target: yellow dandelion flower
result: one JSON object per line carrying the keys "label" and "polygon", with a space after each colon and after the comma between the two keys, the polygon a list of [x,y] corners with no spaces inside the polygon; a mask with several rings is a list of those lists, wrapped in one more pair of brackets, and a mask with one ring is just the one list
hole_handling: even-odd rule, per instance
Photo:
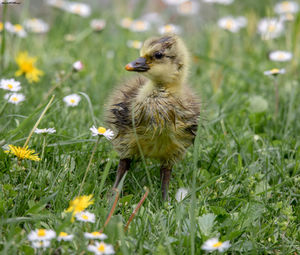
{"label": "yellow dandelion flower", "polygon": [[0,32],[3,30],[4,26],[2,22],[0,22]]}
{"label": "yellow dandelion flower", "polygon": [[87,196],[80,196],[75,198],[74,200],[70,201],[69,208],[64,211],[67,212],[72,212],[73,215],[80,212],[84,211],[88,206],[94,203],[94,200],[92,199],[93,195],[89,195]]}
{"label": "yellow dandelion flower", "polygon": [[36,69],[35,63],[37,59],[38,58],[32,57],[30,57],[27,52],[20,52],[17,57],[16,60],[17,65],[18,63],[19,69],[15,74],[17,76],[24,74],[26,78],[30,83],[33,82],[38,82],[43,74],[43,72],[37,68]]}
{"label": "yellow dandelion flower", "polygon": [[9,153],[14,155],[20,160],[27,159],[35,161],[39,161],[41,159],[38,157],[38,153],[37,155],[34,150],[28,149],[28,146],[24,147],[16,146],[12,145],[8,145],[10,149],[4,152]]}

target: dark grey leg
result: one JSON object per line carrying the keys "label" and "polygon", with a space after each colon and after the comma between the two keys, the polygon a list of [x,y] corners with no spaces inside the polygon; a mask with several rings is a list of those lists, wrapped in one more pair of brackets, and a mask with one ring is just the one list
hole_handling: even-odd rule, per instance
{"label": "dark grey leg", "polygon": [[162,165],[160,171],[161,183],[162,196],[163,200],[166,200],[168,196],[168,194],[169,182],[171,177],[172,167],[164,165]]}
{"label": "dark grey leg", "polygon": [[117,187],[119,184],[122,178],[126,172],[127,171],[128,171],[130,167],[131,159],[126,158],[124,159],[120,159],[118,167],[117,172],[115,183],[114,182],[113,188],[117,188]]}

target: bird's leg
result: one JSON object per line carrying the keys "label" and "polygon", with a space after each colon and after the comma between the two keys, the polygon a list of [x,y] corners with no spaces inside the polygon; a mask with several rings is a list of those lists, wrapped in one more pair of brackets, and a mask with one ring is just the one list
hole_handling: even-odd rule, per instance
{"label": "bird's leg", "polygon": [[170,178],[171,177],[172,167],[166,165],[162,165],[160,171],[161,184],[162,196],[163,200],[166,200],[168,196],[168,190]]}
{"label": "bird's leg", "polygon": [[114,182],[113,188],[117,188],[117,187],[119,184],[122,178],[126,172],[127,171],[128,171],[130,167],[131,159],[127,158],[123,159],[120,159],[118,167],[117,172],[115,183]]}

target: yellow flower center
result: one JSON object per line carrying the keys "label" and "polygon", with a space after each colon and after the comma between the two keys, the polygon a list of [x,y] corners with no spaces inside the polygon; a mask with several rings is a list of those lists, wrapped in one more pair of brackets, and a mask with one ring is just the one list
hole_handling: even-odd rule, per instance
{"label": "yellow flower center", "polygon": [[105,244],[100,244],[98,247],[98,251],[100,252],[104,252],[105,250]]}
{"label": "yellow flower center", "polygon": [[38,229],[37,234],[39,237],[43,237],[46,236],[46,230],[44,229]]}
{"label": "yellow flower center", "polygon": [[173,26],[171,25],[167,25],[164,27],[166,32],[172,32],[173,30]]}
{"label": "yellow flower center", "polygon": [[182,3],[180,6],[180,10],[184,13],[190,13],[192,10],[192,2],[190,1],[189,1]]}
{"label": "yellow flower center", "polygon": [[3,29],[3,24],[4,23],[0,22],[0,31],[4,30]]}
{"label": "yellow flower center", "polygon": [[12,84],[8,84],[7,86],[10,90],[11,88],[12,90],[13,86]]}
{"label": "yellow flower center", "polygon": [[278,54],[278,59],[283,59],[285,56],[285,54],[281,53]]}
{"label": "yellow flower center", "polygon": [[278,73],[279,71],[279,69],[275,68],[271,70],[271,73]]}
{"label": "yellow flower center", "polygon": [[222,241],[221,243],[220,241],[212,245],[214,248],[217,248],[221,246],[222,245]]}
{"label": "yellow flower center", "polygon": [[225,25],[225,26],[227,29],[231,29],[233,25],[233,21],[231,20],[227,20],[227,21]]}
{"label": "yellow flower center", "polygon": [[80,14],[81,12],[81,6],[79,5],[75,5],[74,10],[75,13]]}
{"label": "yellow flower center", "polygon": [[62,237],[68,236],[69,235],[65,232],[60,232],[59,236]]}
{"label": "yellow flower center", "polygon": [[97,129],[98,133],[103,134],[106,132],[106,128],[102,127],[100,127]]}
{"label": "yellow flower center", "polygon": [[144,29],[145,27],[145,23],[142,21],[137,21],[136,24],[136,28],[140,29]]}
{"label": "yellow flower center", "polygon": [[17,25],[14,25],[15,30],[18,32],[22,30],[24,28],[19,24],[15,24]]}
{"label": "yellow flower center", "polygon": [[90,218],[85,214],[83,214],[82,217],[83,219],[88,220]]}
{"label": "yellow flower center", "polygon": [[290,11],[291,7],[290,3],[288,1],[284,1],[283,3],[282,1],[282,9],[285,11]]}
{"label": "yellow flower center", "polygon": [[132,19],[130,18],[124,18],[122,21],[122,26],[126,28],[130,27],[132,23]]}
{"label": "yellow flower center", "polygon": [[74,99],[70,99],[71,104],[72,103],[75,103],[75,100]]}
{"label": "yellow flower center", "polygon": [[98,232],[92,232],[91,234],[94,236],[102,235]]}
{"label": "yellow flower center", "polygon": [[136,40],[132,42],[132,46],[135,48],[140,48],[141,44],[139,43],[141,42]]}
{"label": "yellow flower center", "polygon": [[272,24],[269,25],[267,30],[270,32],[274,32],[276,29],[276,25]]}
{"label": "yellow flower center", "polygon": [[19,101],[18,100],[18,98],[14,96],[15,97],[11,97],[11,100],[15,102]]}

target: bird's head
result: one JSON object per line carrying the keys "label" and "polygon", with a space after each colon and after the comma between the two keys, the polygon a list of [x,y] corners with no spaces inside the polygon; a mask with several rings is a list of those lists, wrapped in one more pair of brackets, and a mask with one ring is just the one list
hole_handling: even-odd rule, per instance
{"label": "bird's head", "polygon": [[133,71],[140,72],[151,80],[156,84],[164,86],[164,85],[168,85],[182,83],[186,77],[188,69],[189,61],[189,55],[185,45],[181,39],[177,35],[171,34],[167,34],[160,37],[156,37],[147,39],[144,43],[140,51],[140,57],[126,65],[125,69],[129,71]]}

